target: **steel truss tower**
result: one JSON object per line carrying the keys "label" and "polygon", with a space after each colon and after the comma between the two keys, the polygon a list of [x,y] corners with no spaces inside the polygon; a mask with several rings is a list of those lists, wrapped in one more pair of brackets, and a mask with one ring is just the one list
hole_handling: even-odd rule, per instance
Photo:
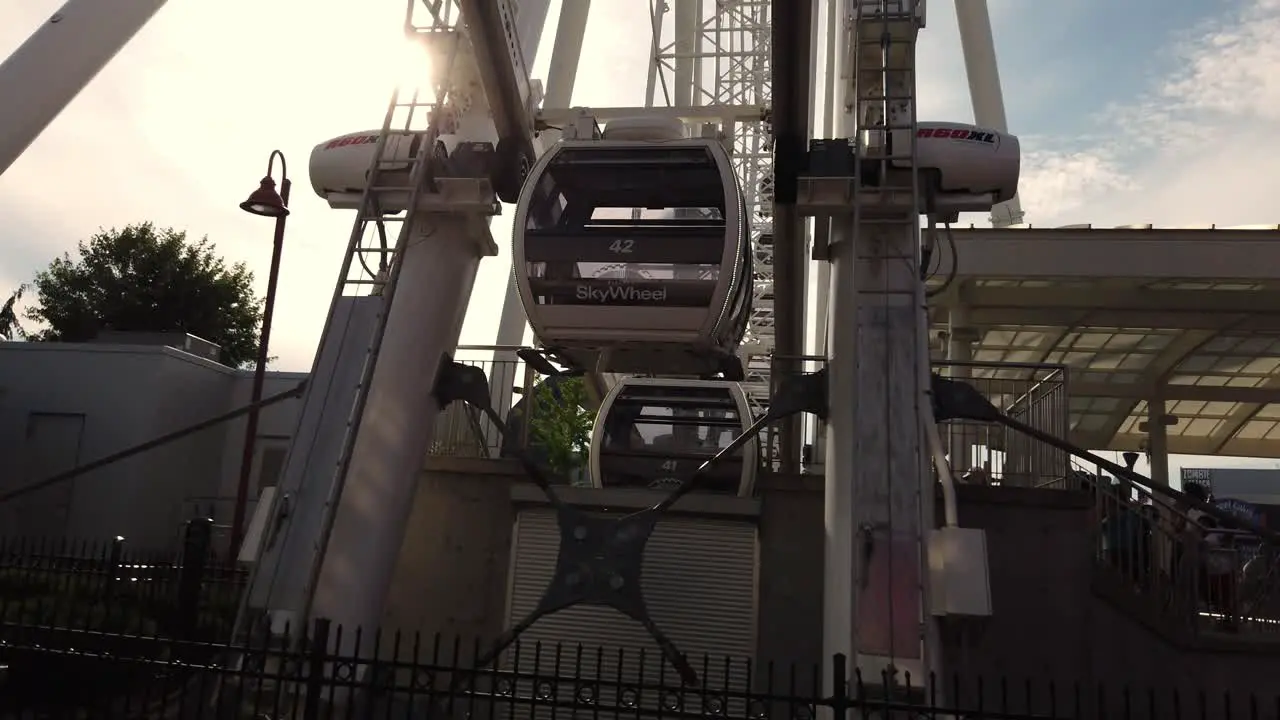
{"label": "steel truss tower", "polygon": [[771,57],[769,0],[675,0],[650,3],[653,38],[646,96],[648,108],[675,108],[686,120],[718,123],[720,131],[730,140],[733,157],[751,219],[751,236],[755,257],[753,310],[741,353],[747,373],[745,388],[756,407],[768,402],[770,355],[774,348],[772,207],[773,203],[772,146],[767,114],[770,103],[770,67]]}

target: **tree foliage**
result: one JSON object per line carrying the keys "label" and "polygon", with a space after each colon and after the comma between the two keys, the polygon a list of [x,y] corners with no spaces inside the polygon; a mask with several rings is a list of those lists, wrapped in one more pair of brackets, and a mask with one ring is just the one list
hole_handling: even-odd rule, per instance
{"label": "tree foliage", "polygon": [[586,408],[590,400],[582,377],[562,377],[540,383],[535,390],[533,407],[530,416],[530,441],[542,450],[543,456],[552,471],[560,475],[568,476],[581,466],[588,450],[594,417]]}
{"label": "tree foliage", "polygon": [[25,316],[46,326],[32,338],[45,341],[86,342],[103,330],[147,332],[185,332],[222,346],[222,362],[238,368],[256,357],[262,304],[252,291],[253,274],[241,262],[227,266],[207,237],[191,241],[184,232],[170,228],[159,229],[149,222],[103,231],[78,244],[78,257],[74,260],[67,254],[55,260],[33,280],[37,299]]}
{"label": "tree foliage", "polygon": [[26,285],[20,285],[0,307],[0,340],[18,340],[26,338],[26,334],[20,323],[17,312],[17,304],[26,290]]}

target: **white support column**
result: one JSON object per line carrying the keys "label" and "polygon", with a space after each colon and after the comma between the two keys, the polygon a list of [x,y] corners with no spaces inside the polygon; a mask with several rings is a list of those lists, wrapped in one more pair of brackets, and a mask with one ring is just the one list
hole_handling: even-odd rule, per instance
{"label": "white support column", "polygon": [[516,15],[516,31],[520,44],[525,66],[531,68],[536,60],[536,56],[547,21],[549,12],[550,0],[519,0]]}
{"label": "white support column", "polygon": [[159,10],[167,0],[69,0],[0,65],[0,159],[0,173],[4,172]]}
{"label": "white support column", "polygon": [[[975,124],[1004,132],[1008,131],[1007,121],[987,0],[955,0],[958,28],[973,108]],[[1000,228],[1022,223],[1024,215],[1017,194],[1012,199],[993,208],[991,215],[992,226]]]}
{"label": "white support column", "polygon": [[[906,671],[917,679],[936,669],[937,629],[929,607],[925,533],[933,527],[933,485],[923,433],[927,412],[924,371],[926,364],[924,291],[920,278],[919,195],[915,170],[887,171],[887,154],[914,159],[915,115],[914,42],[922,20],[918,3],[846,0],[846,7],[855,10],[849,25],[851,68],[842,97],[857,130],[840,134],[859,137],[858,162],[877,166],[876,181],[861,172],[851,179],[853,206],[832,218],[832,285],[826,485],[825,652],[848,652],[868,683],[877,686],[882,672],[890,671],[895,685],[903,682]],[[895,131],[912,140],[907,147],[890,148],[886,135]]]}
{"label": "white support column", "polygon": [[433,214],[416,220],[411,237],[402,238],[397,261],[401,264],[381,346],[345,478],[329,500],[331,526],[324,552],[320,554],[308,618],[327,618],[344,626],[346,634],[363,627],[366,635],[379,626],[422,469],[424,447],[429,443],[441,410],[433,392],[444,355],[456,347],[481,257],[497,253],[485,222],[461,215]]}
{"label": "white support column", "polygon": [[[571,102],[592,0],[563,0],[550,62],[542,107],[554,109],[568,108]],[[523,345],[529,328],[513,273],[508,275],[508,281],[496,339],[496,345],[513,347]],[[495,361],[515,361],[514,352],[495,353]],[[555,141],[558,137],[547,137],[554,131],[548,131],[543,138],[544,144]],[[504,416],[507,408],[498,408]]]}
{"label": "white support column", "polygon": [[[698,41],[698,25],[699,17],[697,0],[674,0],[674,48],[676,55],[674,66],[671,105],[675,107],[689,107],[693,105],[695,88],[695,71],[698,61],[695,57]],[[651,62],[651,66],[657,65]]]}
{"label": "white support column", "polygon": [[592,0],[563,0],[549,67],[543,103],[543,107],[557,109],[570,107],[581,57],[583,43]]}

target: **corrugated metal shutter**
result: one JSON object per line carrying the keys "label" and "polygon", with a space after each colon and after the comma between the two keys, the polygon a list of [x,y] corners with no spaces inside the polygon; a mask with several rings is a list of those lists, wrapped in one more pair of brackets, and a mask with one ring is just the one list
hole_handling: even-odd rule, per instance
{"label": "corrugated metal shutter", "polygon": [[[654,621],[688,658],[698,672],[702,687],[712,692],[728,687],[741,693],[749,686],[748,661],[755,654],[757,545],[756,527],[752,522],[674,517],[660,521],[647,547],[642,579],[647,604]],[[660,700],[656,691],[633,691],[618,698],[618,685],[638,684],[677,687],[680,681],[644,628],[611,608],[578,606],[540,620],[522,636],[518,654],[508,653],[502,664],[509,669],[517,665],[520,672],[600,682],[598,687],[586,688],[602,702],[630,704],[632,698],[642,706],[654,707]],[[523,509],[518,516],[510,581],[509,624],[526,616],[536,605],[553,573],[559,538],[554,515],[548,508]],[[555,691],[560,702],[570,702],[585,689],[580,682],[565,682]],[[578,715],[561,706],[557,718]],[[526,697],[536,689],[521,687],[516,694]],[[557,672],[556,646],[562,644]],[[667,697],[661,701],[669,705],[674,699]],[[687,711],[703,711],[686,706]]]}

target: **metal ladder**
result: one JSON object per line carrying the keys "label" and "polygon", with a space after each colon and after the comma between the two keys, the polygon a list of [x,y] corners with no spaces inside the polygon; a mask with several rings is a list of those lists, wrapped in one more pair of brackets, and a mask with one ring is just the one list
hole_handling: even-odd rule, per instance
{"label": "metal ladder", "polygon": [[[459,29],[448,14],[453,3],[422,4],[421,0],[407,0],[404,28],[407,41],[426,44],[438,61],[443,55],[445,64],[434,68],[439,85],[430,89],[431,97],[420,86],[407,90],[399,86],[393,91],[375,147],[359,206],[319,347],[324,348],[330,332],[346,333],[347,327],[333,328],[336,309],[343,297],[366,295],[382,297],[348,419],[341,451],[333,470],[322,533],[315,538],[313,565],[305,592],[307,608],[302,617],[309,615],[312,590],[319,572],[364,412],[369,387],[375,370],[399,276],[398,254],[414,233],[419,202],[429,191],[432,167],[450,90],[446,83],[461,45]],[[415,19],[423,8],[429,11],[431,23],[419,25]],[[395,245],[388,245],[389,227],[395,227]],[[370,259],[377,257],[376,267],[370,265]]]}
{"label": "metal ladder", "polygon": [[[853,31],[855,35],[852,75],[858,96],[855,111],[858,158],[864,181],[859,183],[858,194],[870,202],[855,203],[854,218],[859,221],[868,212],[876,219],[918,222],[919,186],[916,159],[915,45],[920,23],[916,8],[923,5],[922,0],[852,0],[855,7]],[[894,130],[908,132],[909,147],[891,147],[887,137]],[[878,183],[876,187],[867,187],[866,182]]]}
{"label": "metal ladder", "polygon": [[[925,410],[921,385],[906,381],[903,348],[914,347],[913,364],[928,347],[922,347],[923,291],[920,279],[920,233],[921,191],[916,152],[915,42],[923,21],[923,0],[849,0],[854,5],[852,75],[856,96],[853,102],[858,173],[852,208],[853,243],[857,249],[859,313],[860,334],[872,336],[861,343],[869,356],[884,355],[870,362],[889,376],[882,379],[885,395],[870,402],[885,413],[885,455],[858,480],[857,502],[867,509],[858,513],[866,542],[887,543],[893,548],[909,534],[922,558],[927,551],[924,496],[926,464],[921,422],[912,434],[894,420],[905,403],[911,403],[913,419]],[[929,663],[927,573],[919,569],[920,616],[920,662]],[[899,672],[898,649],[909,647],[912,639],[891,635],[890,668]],[[908,573],[896,551],[889,553],[887,574]],[[889,592],[895,581],[887,579],[885,587],[872,592]],[[911,372],[919,384],[922,374]]]}

